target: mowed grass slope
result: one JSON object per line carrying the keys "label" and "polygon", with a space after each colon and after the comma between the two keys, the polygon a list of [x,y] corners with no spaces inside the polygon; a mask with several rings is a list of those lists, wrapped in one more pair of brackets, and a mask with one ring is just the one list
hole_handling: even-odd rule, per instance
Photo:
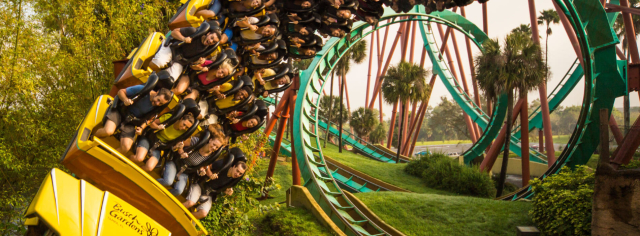
{"label": "mowed grass slope", "polygon": [[379,192],[377,193],[362,193],[354,194],[370,209],[379,217],[387,223],[407,235],[472,235],[476,236],[485,235],[516,235],[516,226],[527,226],[534,225],[528,214],[532,204],[528,202],[513,202],[462,196],[450,196],[435,194],[403,193],[399,192]]}
{"label": "mowed grass slope", "polygon": [[329,143],[327,143],[327,148],[322,148],[323,154],[341,163],[365,174],[401,188],[414,192],[421,193],[436,193],[449,195],[451,193],[444,191],[429,188],[424,184],[420,178],[408,174],[403,170],[407,164],[383,163],[361,155],[356,154],[350,151],[344,150],[340,154],[337,146]]}

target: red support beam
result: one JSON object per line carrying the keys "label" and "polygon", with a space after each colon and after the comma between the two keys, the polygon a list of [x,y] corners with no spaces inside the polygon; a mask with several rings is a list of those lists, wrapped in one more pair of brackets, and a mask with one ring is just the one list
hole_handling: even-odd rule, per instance
{"label": "red support beam", "polygon": [[370,44],[369,61],[367,77],[366,97],[365,102],[365,107],[367,104],[368,99],[369,101],[370,82],[371,78],[371,71],[373,55],[374,44],[375,42],[374,35],[372,32],[371,37]]}
{"label": "red support beam", "polygon": [[[453,77],[458,81],[458,74],[457,74],[455,65],[453,61],[453,57],[451,55],[449,48],[445,46],[444,49],[449,66],[450,71],[453,73]],[[473,124],[469,116],[465,113],[464,118],[471,139],[474,144],[477,140],[475,129]],[[449,41],[444,41],[445,39],[443,35],[444,35],[444,31],[442,27],[442,25],[438,24],[438,30],[443,40],[443,44]],[[450,33],[453,34],[453,32]]]}
{"label": "red support beam", "polygon": [[[471,40],[467,37],[465,37],[465,40],[470,71],[471,75],[473,91],[474,91],[474,101],[479,108],[482,109],[482,105],[480,99],[480,95],[478,85],[476,79],[474,60],[473,52],[471,46]],[[482,136],[480,127],[476,124],[477,137],[479,138]],[[461,13],[463,17],[466,17],[465,7],[461,7]]]}
{"label": "red support beam", "polygon": [[411,62],[413,62],[414,56],[414,49],[416,36],[415,38],[416,27],[416,23],[418,22],[413,22],[412,25],[411,43],[411,48],[409,60]]}
{"label": "red support beam", "polygon": [[[503,146],[506,139],[506,124],[501,129],[498,136],[495,140],[493,144],[489,149],[485,158],[480,166],[480,170],[483,171],[489,172],[493,166],[496,160],[498,155],[502,149]],[[518,115],[522,108],[523,100],[519,99],[514,107],[511,118],[514,123]]]}
{"label": "red support beam", "polygon": [[[298,163],[295,150],[294,140],[292,138],[291,142],[292,166],[292,181],[293,185],[301,185],[301,174]],[[289,109],[290,111],[294,111],[295,107],[295,101],[297,97],[296,93],[292,93],[289,97]],[[293,131],[293,117],[291,122],[290,123],[289,129],[291,137],[293,137],[294,136]]]}
{"label": "red support beam", "polygon": [[401,33],[397,34],[392,45],[387,61],[382,72],[377,80],[375,85],[374,88],[374,92],[372,96],[372,99],[369,105],[369,108],[373,108],[373,106],[376,100],[377,96],[380,91],[380,89],[382,82],[382,78],[386,73],[392,58],[394,52],[398,42],[401,35]]}
{"label": "red support beam", "polygon": [[613,4],[606,4],[606,12],[620,12],[629,14],[640,15],[640,9],[633,8],[622,6],[617,5]]}
{"label": "red support beam", "polygon": [[[546,144],[547,158],[549,168],[554,164],[556,159],[555,154],[550,117],[550,111],[548,102],[547,98],[546,85],[546,81],[542,81],[538,86],[542,116],[543,120],[543,126]],[[529,9],[533,41],[540,46],[540,41],[538,27],[537,14],[534,0],[529,0]],[[527,128],[521,129],[521,133],[525,133],[522,135],[528,137],[528,126],[525,127]],[[527,108],[528,101],[524,101],[524,107]],[[528,153],[528,145],[522,148],[522,150],[527,149]]]}
{"label": "red support beam", "polygon": [[[272,154],[266,176],[266,179],[273,177],[276,165],[277,159],[281,146],[282,141],[290,110],[289,101],[291,99],[286,99],[282,98],[285,103],[284,114],[280,117],[280,121],[276,136],[276,140],[274,141],[274,145]],[[266,198],[266,194],[265,196],[262,198]]]}
{"label": "red support beam", "polygon": [[637,118],[632,127],[624,138],[621,145],[619,145],[617,150],[615,151],[613,160],[610,163],[617,169],[620,165],[624,164],[628,164],[633,157],[634,154],[640,145],[640,118]]}
{"label": "red support beam", "polygon": [[618,145],[620,146],[622,143],[623,137],[624,139],[622,132],[621,132],[615,119],[612,111],[609,121],[609,125],[612,133],[617,144]]}
{"label": "red support beam", "polygon": [[[635,35],[635,31],[631,15],[632,14],[623,12],[622,14],[624,23],[625,31],[625,37],[627,40],[628,47],[630,55],[631,55],[632,63],[640,63],[640,57],[637,44]],[[620,6],[629,8],[629,4],[628,0],[620,0]]]}
{"label": "red support beam", "polygon": [[487,7],[488,2],[486,2],[482,4],[483,22],[483,29],[485,33],[485,34],[489,35],[488,29],[488,5]]}

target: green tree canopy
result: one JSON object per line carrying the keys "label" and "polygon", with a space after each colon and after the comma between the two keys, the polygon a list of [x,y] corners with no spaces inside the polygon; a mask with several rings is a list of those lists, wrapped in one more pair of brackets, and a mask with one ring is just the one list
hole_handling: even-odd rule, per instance
{"label": "green tree canopy", "polygon": [[361,107],[354,111],[351,116],[350,125],[358,137],[367,137],[372,130],[377,126],[379,122],[378,120],[379,112],[374,109],[370,109],[363,107]]}
{"label": "green tree canopy", "polygon": [[[340,119],[339,117],[340,113],[339,109],[340,107],[340,100],[338,96],[332,96],[334,97],[327,96],[323,96],[320,101],[319,108],[320,108],[319,113],[323,120],[327,120],[328,119],[335,124],[338,124]],[[342,109],[342,119],[345,124],[348,120],[349,113],[346,107],[343,102]],[[329,109],[330,103],[332,107],[331,112],[329,114],[330,107]]]}

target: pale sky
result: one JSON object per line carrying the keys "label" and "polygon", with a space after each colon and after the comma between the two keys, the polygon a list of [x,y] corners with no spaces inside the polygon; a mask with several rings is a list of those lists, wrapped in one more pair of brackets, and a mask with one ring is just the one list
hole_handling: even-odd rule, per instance
{"label": "pale sky", "polygon": [[[530,24],[528,5],[528,1],[498,0],[492,0],[488,2],[489,24],[489,38],[498,38],[502,41],[509,32],[521,24]],[[576,55],[565,32],[564,27],[560,24],[551,26],[553,33],[549,38],[549,65],[552,72],[552,76],[548,83],[547,93],[551,92],[565,74],[576,58]],[[352,65],[351,70],[347,75],[347,83],[352,111],[365,105],[368,58],[361,65]],[[564,101],[561,106],[581,105],[583,97],[584,82],[581,81]],[[466,7],[467,18],[482,29],[482,6],[476,2]],[[468,83],[471,87],[471,79],[465,42],[462,34],[457,31],[456,35]],[[438,78],[434,87],[429,106],[436,106],[440,101],[441,96],[451,97],[445,87]],[[419,29],[417,27],[414,55],[414,63],[419,63],[423,44]],[[391,27],[385,53],[382,54],[386,61],[392,44],[397,31],[397,24]],[[543,10],[555,8],[550,0],[538,1],[536,7],[538,14]],[[400,48],[400,42],[392,58],[391,65],[399,63],[401,55]],[[377,69],[377,57],[374,49],[371,84],[374,82]],[[383,103],[383,110],[385,119],[391,117],[392,104]],[[546,26],[540,24],[539,28],[543,50],[546,34]],[[640,106],[637,92],[630,95],[631,106]],[[529,93],[529,102],[539,98],[538,90]],[[458,71],[458,65],[455,59],[455,52],[452,45],[452,41],[449,41],[449,47]],[[334,83],[334,95],[339,94],[337,79]],[[622,98],[618,98],[614,107],[622,107]],[[431,65],[428,55],[424,67],[429,69]],[[474,57],[479,55],[479,50],[472,45]],[[329,85],[324,89],[329,95]],[[370,46],[370,35],[366,39]],[[381,30],[381,40],[385,30]],[[436,32],[436,38],[441,38]],[[375,109],[379,107],[376,102]],[[370,89],[373,90],[373,84]]]}

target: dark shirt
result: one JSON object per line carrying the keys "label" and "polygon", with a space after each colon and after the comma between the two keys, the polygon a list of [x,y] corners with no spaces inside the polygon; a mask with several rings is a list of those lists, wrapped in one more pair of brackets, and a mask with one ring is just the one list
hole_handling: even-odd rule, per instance
{"label": "dark shirt", "polygon": [[[234,181],[236,179],[229,177],[228,176],[228,172],[230,168],[226,168],[218,173],[218,177],[217,179],[206,182],[206,185],[211,189],[219,192],[220,191],[224,190],[223,187],[228,184]],[[224,163],[224,160],[219,160],[212,163],[211,170],[216,170],[222,168]],[[229,187],[234,187],[232,186],[226,186]]]}
{"label": "dark shirt", "polygon": [[[191,43],[185,43],[180,46],[176,52],[182,55],[183,58],[187,59],[191,59],[206,50],[207,46],[202,43],[202,37],[206,36],[206,34],[195,38],[192,38]],[[197,29],[193,27],[185,27],[180,29],[180,33],[185,37],[189,37],[195,33]]]}
{"label": "dark shirt", "polygon": [[[131,105],[128,108],[129,112],[134,116],[140,118],[146,114],[152,111],[155,107],[152,105],[149,94],[147,94],[139,99]],[[135,85],[137,86],[133,86],[126,88],[126,97],[131,98],[141,90],[144,88],[144,85]]]}

